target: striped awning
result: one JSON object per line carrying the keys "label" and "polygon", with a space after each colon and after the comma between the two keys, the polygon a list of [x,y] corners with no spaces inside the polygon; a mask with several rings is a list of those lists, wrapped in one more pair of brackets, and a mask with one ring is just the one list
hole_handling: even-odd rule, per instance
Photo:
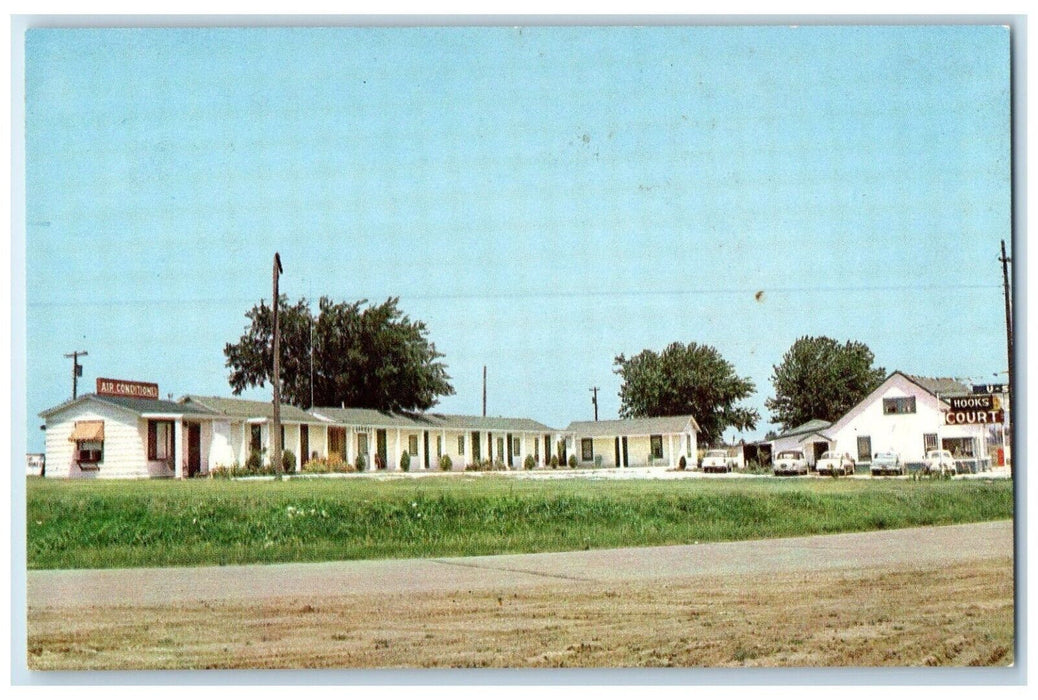
{"label": "striped awning", "polygon": [[104,440],[104,421],[76,421],[74,430],[69,439],[72,442],[88,441],[95,442]]}

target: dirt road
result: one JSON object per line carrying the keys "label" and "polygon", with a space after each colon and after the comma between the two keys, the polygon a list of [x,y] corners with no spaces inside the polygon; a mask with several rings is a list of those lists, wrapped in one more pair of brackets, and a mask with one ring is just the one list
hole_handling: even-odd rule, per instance
{"label": "dirt road", "polygon": [[1012,661],[1013,623],[1012,523],[995,523],[746,542],[529,555],[311,564],[89,571],[33,571],[28,576],[29,668],[249,668],[485,666],[964,665],[1004,665]]}

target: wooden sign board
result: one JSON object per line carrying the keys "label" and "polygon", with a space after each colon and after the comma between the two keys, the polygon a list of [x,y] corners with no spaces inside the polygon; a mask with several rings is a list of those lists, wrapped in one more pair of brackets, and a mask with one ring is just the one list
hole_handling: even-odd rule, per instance
{"label": "wooden sign board", "polygon": [[977,395],[950,397],[948,399],[950,408],[954,411],[979,410],[990,411],[997,411],[1001,409],[1001,402],[999,396],[987,395]]}
{"label": "wooden sign board", "polygon": [[977,409],[973,410],[952,410],[945,413],[945,425],[951,425],[999,424],[1004,422],[1004,412],[1000,410],[988,410]]}
{"label": "wooden sign board", "polygon": [[159,389],[157,383],[151,383],[105,378],[96,378],[96,391],[97,395],[158,400],[159,396]]}

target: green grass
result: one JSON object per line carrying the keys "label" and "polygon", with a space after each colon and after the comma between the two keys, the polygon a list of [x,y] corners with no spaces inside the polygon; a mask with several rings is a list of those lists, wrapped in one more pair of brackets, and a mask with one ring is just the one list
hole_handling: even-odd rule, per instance
{"label": "green grass", "polygon": [[533,481],[486,477],[429,477],[415,480],[325,479],[252,482],[224,481],[69,482],[34,479],[27,484],[27,563],[31,569],[131,567],[471,555],[657,545],[776,537],[984,521],[1013,517],[1012,482],[803,479],[632,481]]}

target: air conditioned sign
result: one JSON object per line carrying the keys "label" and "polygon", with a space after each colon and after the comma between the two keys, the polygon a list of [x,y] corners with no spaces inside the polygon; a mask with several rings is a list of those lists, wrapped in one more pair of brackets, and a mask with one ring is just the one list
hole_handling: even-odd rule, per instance
{"label": "air conditioned sign", "polygon": [[100,395],[133,398],[152,399],[156,401],[159,397],[159,389],[157,384],[133,381],[104,378],[96,378],[96,393]]}

